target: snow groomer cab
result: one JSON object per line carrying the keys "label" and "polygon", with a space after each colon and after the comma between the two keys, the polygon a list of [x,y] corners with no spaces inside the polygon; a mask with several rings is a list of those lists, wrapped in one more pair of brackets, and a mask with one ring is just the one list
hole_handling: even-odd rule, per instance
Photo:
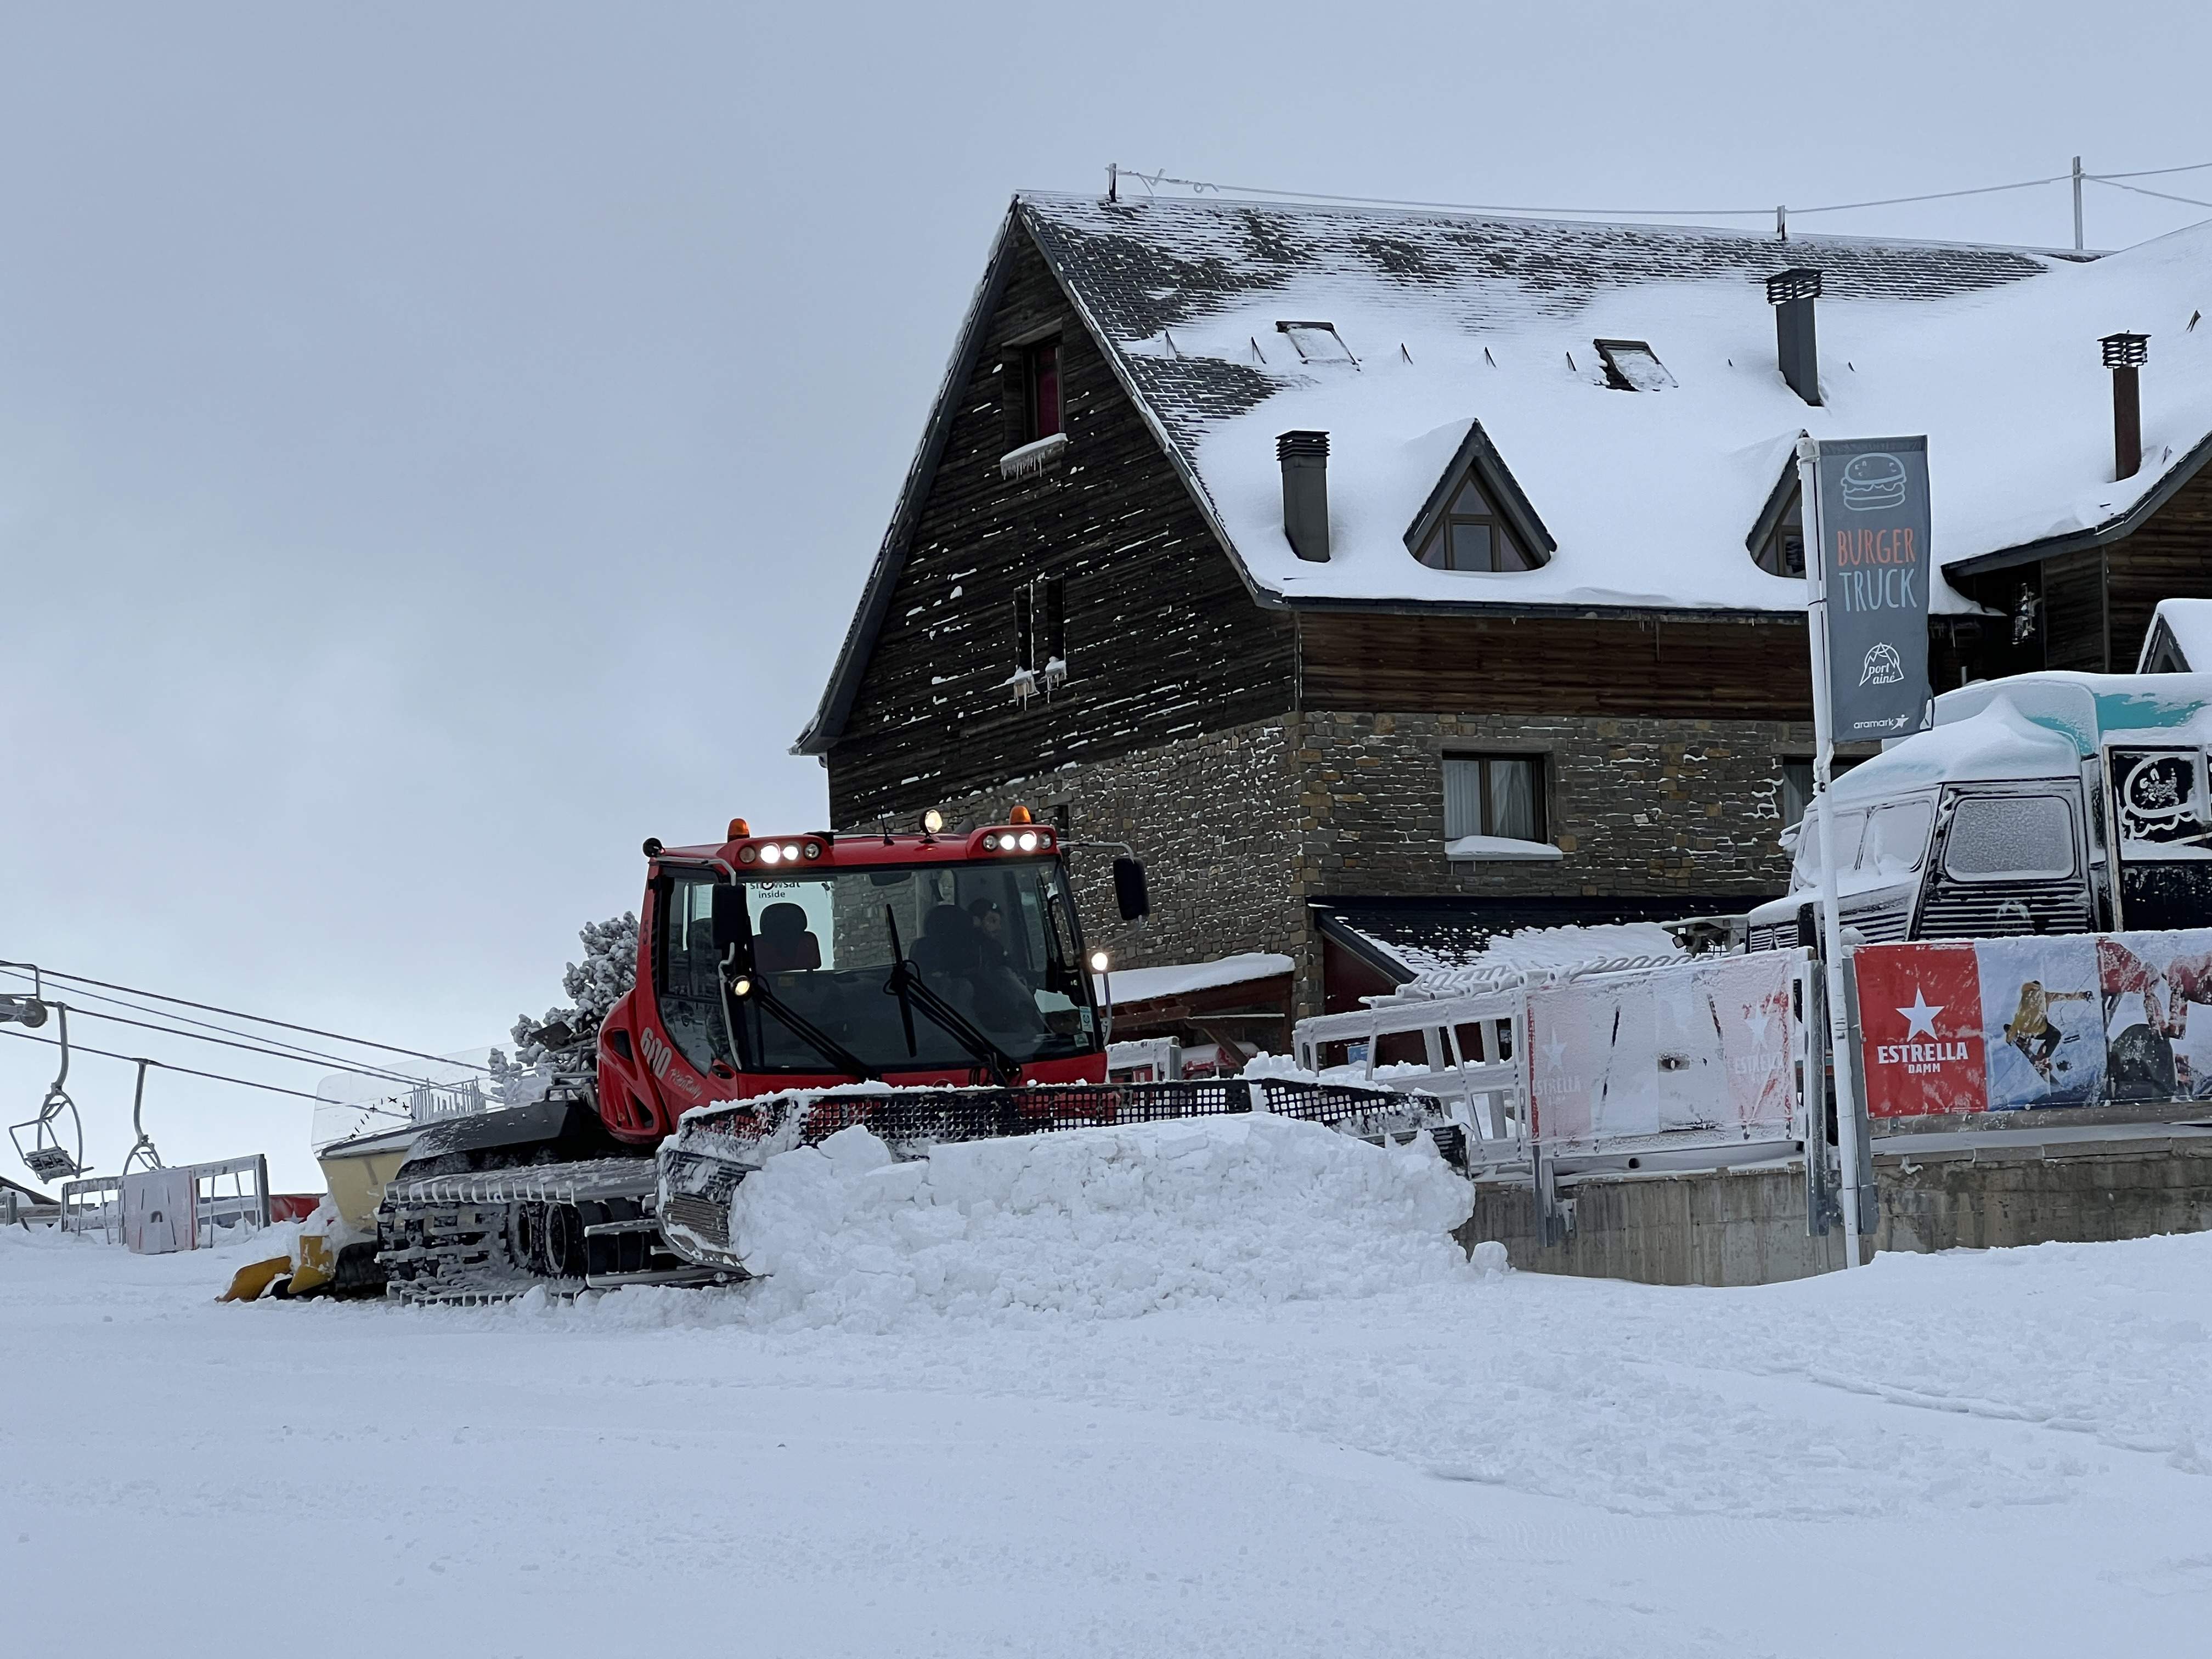
{"label": "snow groomer cab", "polygon": [[[1832,787],[1841,923],[1856,943],[2212,926],[2212,794],[2208,794],[2207,744],[2212,742],[2212,674],[2110,675],[2046,672],[1974,684],[1936,697],[1929,729],[1885,743],[1882,752],[1837,779]],[[1783,834],[1795,857],[1790,894],[1749,912],[1745,944],[1752,951],[1818,943],[1814,902],[1820,884],[1820,837],[1809,817]]]}

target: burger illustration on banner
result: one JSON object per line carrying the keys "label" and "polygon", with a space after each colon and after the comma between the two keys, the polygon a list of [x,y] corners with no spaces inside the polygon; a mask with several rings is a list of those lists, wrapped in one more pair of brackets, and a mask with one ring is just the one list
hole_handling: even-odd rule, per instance
{"label": "burger illustration on banner", "polygon": [[1887,642],[1877,642],[1865,655],[1860,684],[1887,685],[1902,683],[1905,678],[1905,668],[1899,653]]}
{"label": "burger illustration on banner", "polygon": [[1893,453],[1871,453],[1856,456],[1846,464],[1839,477],[1842,504],[1850,511],[1865,512],[1894,509],[1904,505],[1908,491],[1908,475],[1903,464]]}

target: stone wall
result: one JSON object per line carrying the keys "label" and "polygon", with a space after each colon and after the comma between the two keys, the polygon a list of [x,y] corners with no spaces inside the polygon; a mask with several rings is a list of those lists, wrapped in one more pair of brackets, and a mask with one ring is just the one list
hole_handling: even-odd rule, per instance
{"label": "stone wall", "polygon": [[[1074,839],[1128,842],[1149,866],[1154,909],[1147,925],[1123,925],[1114,909],[1109,851],[1071,856],[1089,941],[1126,967],[1203,960],[1245,951],[1281,951],[1299,959],[1302,1007],[1319,1007],[1319,960],[1304,909],[1308,897],[1464,896],[1713,896],[1778,893],[1787,886],[1787,862],[1778,848],[1781,757],[1810,752],[1810,728],[1782,722],[1319,712],[1260,721],[1035,777],[944,804],[954,823],[1000,821],[1016,802],[1064,823]],[[1443,759],[1473,753],[1535,753],[1545,757],[1547,827],[1565,857],[1555,863],[1483,863],[1455,871],[1443,857]]]}
{"label": "stone wall", "polygon": [[1060,823],[1075,842],[1126,842],[1146,865],[1153,913],[1145,924],[1124,924],[1115,907],[1110,866],[1117,848],[1079,848],[1067,857],[1089,949],[1108,949],[1117,968],[1204,961],[1248,951],[1298,952],[1304,945],[1304,908],[1293,886],[1296,844],[1291,722],[1277,719],[1184,739],[1099,763],[1071,767],[947,804],[948,821],[966,826],[1003,820],[1012,805],[1026,805],[1040,820]]}
{"label": "stone wall", "polygon": [[[1506,715],[1310,713],[1299,717],[1301,766],[1299,871],[1303,892],[1315,896],[1536,895],[1644,896],[1778,893],[1787,888],[1788,861],[1779,850],[1781,757],[1810,754],[1811,727],[1785,722]],[[1443,858],[1443,761],[1448,755],[1533,754],[1543,756],[1549,837],[1565,856],[1556,863],[1485,863],[1455,872]]]}

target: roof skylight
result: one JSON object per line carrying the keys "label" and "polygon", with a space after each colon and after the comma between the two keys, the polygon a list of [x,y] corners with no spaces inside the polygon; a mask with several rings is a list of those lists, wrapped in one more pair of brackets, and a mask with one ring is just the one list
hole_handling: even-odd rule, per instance
{"label": "roof skylight", "polygon": [[1326,321],[1278,320],[1276,329],[1289,339],[1303,362],[1345,362],[1358,367],[1358,361],[1338,334],[1333,324]]}
{"label": "roof skylight", "polygon": [[1639,392],[1655,392],[1675,387],[1678,384],[1647,342],[1639,340],[1597,338],[1592,342],[1605,367],[1607,385],[1614,389]]}

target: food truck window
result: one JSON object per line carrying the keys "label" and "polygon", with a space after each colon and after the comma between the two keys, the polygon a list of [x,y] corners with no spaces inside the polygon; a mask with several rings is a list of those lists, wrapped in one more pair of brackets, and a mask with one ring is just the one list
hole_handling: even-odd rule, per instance
{"label": "food truck window", "polygon": [[2071,811],[2066,800],[2055,795],[1969,798],[1960,802],[1954,817],[1942,863],[1947,875],[1962,880],[2045,879],[2065,878],[2075,872],[2075,852]]}

